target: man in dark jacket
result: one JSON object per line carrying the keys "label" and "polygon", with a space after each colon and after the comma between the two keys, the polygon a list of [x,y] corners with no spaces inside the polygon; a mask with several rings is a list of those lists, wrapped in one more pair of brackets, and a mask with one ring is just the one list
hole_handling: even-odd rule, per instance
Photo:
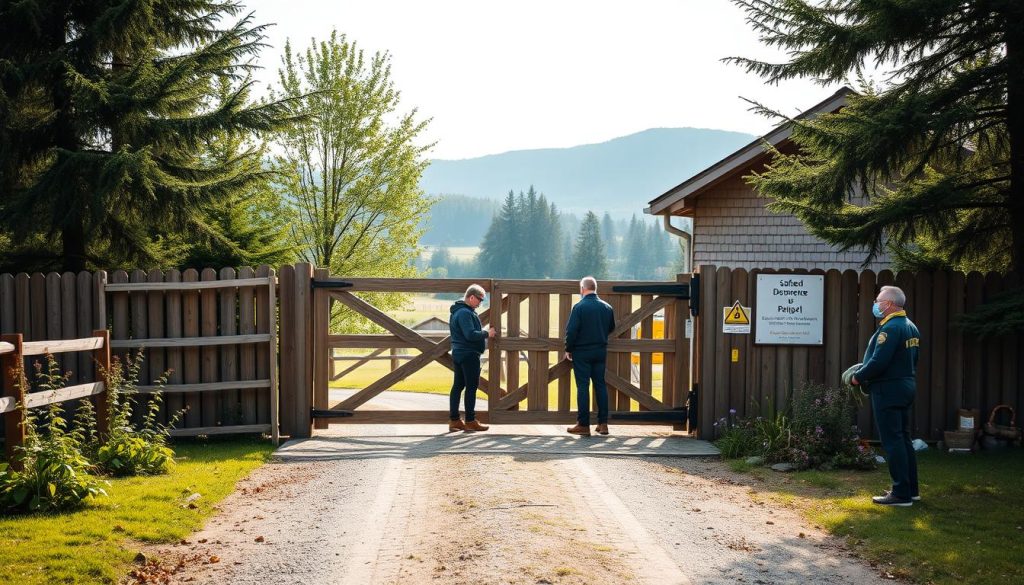
{"label": "man in dark jacket", "polygon": [[[481,322],[475,311],[485,299],[485,291],[481,286],[474,284],[467,289],[463,299],[455,302],[450,309],[451,314],[449,322],[453,362],[455,366],[453,385],[450,392],[450,412],[449,431],[486,431],[490,427],[480,424],[475,417],[475,409],[476,395],[481,371],[480,358],[485,349],[485,340],[496,335],[495,329],[483,330]],[[460,393],[465,389],[465,423],[459,416]]]}
{"label": "man in dark jacket", "polygon": [[870,394],[875,421],[887,460],[892,483],[890,491],[884,495],[874,497],[873,502],[880,505],[909,507],[919,496],[916,456],[912,445],[910,414],[916,391],[916,370],[920,341],[919,329],[909,319],[904,309],[906,298],[902,290],[893,286],[883,286],[873,304],[872,313],[881,320],[878,328],[869,341],[862,364],[851,377],[850,384],[865,386]]}
{"label": "man in dark jacket", "polygon": [[590,402],[589,385],[592,380],[598,408],[597,433],[608,435],[608,392],[605,380],[605,372],[608,336],[615,326],[614,312],[610,305],[598,297],[596,279],[590,275],[580,280],[581,299],[572,309],[566,326],[565,343],[566,359],[572,360],[577,389],[578,414],[576,426],[568,428],[566,432],[583,436],[590,436]]}

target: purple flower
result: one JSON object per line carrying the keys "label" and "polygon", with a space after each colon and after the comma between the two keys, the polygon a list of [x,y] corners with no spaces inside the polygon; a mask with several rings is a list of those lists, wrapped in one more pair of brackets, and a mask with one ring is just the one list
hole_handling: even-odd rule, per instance
{"label": "purple flower", "polygon": [[729,408],[729,414],[733,415],[737,413],[736,409],[731,408],[730,410]]}

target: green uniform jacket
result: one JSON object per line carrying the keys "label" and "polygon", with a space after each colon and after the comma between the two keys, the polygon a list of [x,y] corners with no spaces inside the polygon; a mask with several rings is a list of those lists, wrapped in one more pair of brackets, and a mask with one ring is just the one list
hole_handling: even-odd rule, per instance
{"label": "green uniform jacket", "polygon": [[918,328],[909,319],[904,311],[898,311],[887,316],[881,321],[878,328],[869,341],[863,360],[863,364],[854,375],[860,384],[867,386],[873,399],[883,406],[891,405],[896,406],[912,402],[915,389],[915,378],[920,342],[920,334]]}

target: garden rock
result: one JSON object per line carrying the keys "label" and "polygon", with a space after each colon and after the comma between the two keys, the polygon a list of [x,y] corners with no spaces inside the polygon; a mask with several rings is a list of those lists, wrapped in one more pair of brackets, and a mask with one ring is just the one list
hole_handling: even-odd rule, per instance
{"label": "garden rock", "polygon": [[764,462],[763,457],[759,456],[752,456],[745,460],[746,464],[751,465],[762,465]]}
{"label": "garden rock", "polygon": [[771,466],[772,470],[780,472],[789,472],[795,470],[795,466],[790,463],[784,462],[782,463],[778,463]]}

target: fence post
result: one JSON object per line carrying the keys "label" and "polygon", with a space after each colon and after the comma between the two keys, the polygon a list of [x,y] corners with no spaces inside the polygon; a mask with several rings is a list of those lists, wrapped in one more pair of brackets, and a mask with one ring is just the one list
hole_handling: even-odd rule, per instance
{"label": "fence post", "polygon": [[5,413],[5,455],[12,469],[20,471],[21,465],[15,458],[15,449],[23,445],[26,437],[24,405],[25,397],[24,378],[20,376],[23,365],[23,337],[21,333],[0,335],[0,341],[9,343],[15,347],[13,351],[0,356],[0,367],[2,371],[4,387],[3,396],[15,398],[15,409]]}
{"label": "fence post", "polygon": [[110,383],[111,352],[110,345],[110,332],[106,329],[98,329],[93,331],[93,337],[101,337],[103,341],[102,347],[93,350],[93,358],[96,364],[96,377],[104,383],[104,392],[93,396],[93,402],[96,415],[96,421],[100,442],[105,442],[110,433],[110,417],[109,406],[112,389]]}

